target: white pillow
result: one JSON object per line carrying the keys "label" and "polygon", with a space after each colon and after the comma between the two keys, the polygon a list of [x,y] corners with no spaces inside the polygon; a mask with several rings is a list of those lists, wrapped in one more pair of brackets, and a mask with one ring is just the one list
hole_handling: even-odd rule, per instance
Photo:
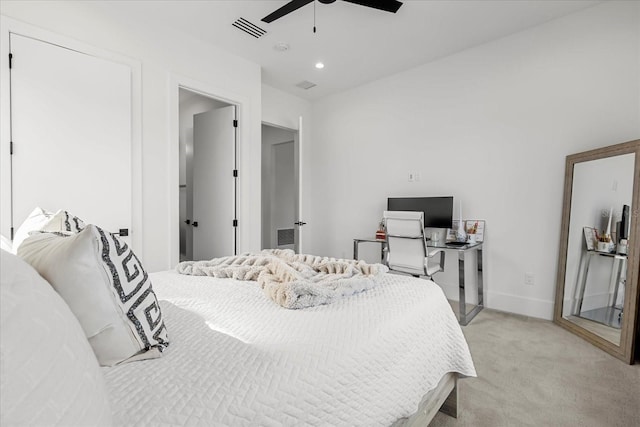
{"label": "white pillow", "polygon": [[21,259],[5,251],[0,251],[0,325],[1,329],[0,352],[0,425],[30,425],[65,426],[112,425],[112,415],[102,373],[92,350],[77,320],[62,299],[36,271]]}
{"label": "white pillow", "polygon": [[67,303],[78,319],[101,365],[110,366],[123,362],[158,357],[168,344],[167,335],[159,305],[147,274],[133,251],[117,237],[94,225],[89,225],[77,234],[45,233],[33,234],[22,243],[17,254],[27,261],[48,281]]}
{"label": "white pillow", "polygon": [[4,250],[8,252],[13,253],[13,246],[11,240],[4,236],[5,235],[0,235],[0,249]]}
{"label": "white pillow", "polygon": [[54,213],[46,211],[39,207],[36,207],[17,229],[15,234],[13,237],[12,252],[17,254],[17,251],[22,242],[28,237],[30,232],[40,230],[45,226],[53,216]]}

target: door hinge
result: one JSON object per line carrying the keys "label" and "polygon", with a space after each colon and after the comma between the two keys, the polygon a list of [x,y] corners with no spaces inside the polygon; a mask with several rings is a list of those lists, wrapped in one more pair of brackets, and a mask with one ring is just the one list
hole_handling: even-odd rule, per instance
{"label": "door hinge", "polygon": [[13,141],[10,141],[10,155],[13,155]]}
{"label": "door hinge", "polygon": [[238,126],[238,120],[234,119],[233,122],[233,127],[237,128]]}
{"label": "door hinge", "polygon": [[238,221],[239,220],[235,219],[233,221],[233,227],[237,227],[238,225]]}
{"label": "door hinge", "polygon": [[11,53],[9,53],[9,69],[13,68],[12,67],[12,62],[13,54]]}
{"label": "door hinge", "polygon": [[239,170],[235,169],[233,171],[233,177],[238,177],[238,171]]}

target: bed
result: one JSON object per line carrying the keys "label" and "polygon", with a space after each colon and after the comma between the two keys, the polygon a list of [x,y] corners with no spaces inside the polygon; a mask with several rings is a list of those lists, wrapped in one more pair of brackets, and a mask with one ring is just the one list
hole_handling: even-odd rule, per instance
{"label": "bed", "polygon": [[457,321],[441,289],[431,281],[386,273],[376,275],[375,286],[328,303],[297,310],[283,308],[268,297],[259,282],[186,275],[171,270],[147,275],[133,251],[116,236],[61,211],[48,215],[18,248],[18,256],[2,251],[0,314],[2,369],[0,421],[1,425],[115,425],[138,426],[176,425],[239,426],[341,425],[386,426],[426,425],[440,408],[451,414],[457,414],[457,378],[476,375],[469,349]]}
{"label": "bed", "polygon": [[257,283],[181,275],[174,272],[152,273],[151,278],[170,332],[171,343],[162,358],[103,368],[117,424],[142,425],[346,425],[387,426],[416,412],[423,395],[437,387],[441,379],[451,373],[474,377],[475,372],[462,332],[440,288],[430,281],[385,273],[378,287],[331,304],[299,310],[286,310],[267,299]]}

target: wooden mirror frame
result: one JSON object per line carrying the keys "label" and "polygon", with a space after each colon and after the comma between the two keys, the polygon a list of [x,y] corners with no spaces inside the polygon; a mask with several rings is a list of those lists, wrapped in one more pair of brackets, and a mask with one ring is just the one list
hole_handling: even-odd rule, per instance
{"label": "wooden mirror frame", "polygon": [[[564,196],[562,215],[562,227],[560,237],[560,247],[557,274],[557,285],[554,312],[554,322],[564,328],[621,360],[629,364],[633,364],[635,359],[634,350],[638,318],[638,306],[640,302],[640,296],[638,278],[639,274],[640,246],[640,139],[571,155],[566,157]],[[627,275],[623,310],[624,314],[619,346],[566,319],[562,316],[566,273],[566,266],[572,197],[574,166],[579,163],[632,153],[635,153],[634,176],[630,221],[630,235],[628,251]]]}

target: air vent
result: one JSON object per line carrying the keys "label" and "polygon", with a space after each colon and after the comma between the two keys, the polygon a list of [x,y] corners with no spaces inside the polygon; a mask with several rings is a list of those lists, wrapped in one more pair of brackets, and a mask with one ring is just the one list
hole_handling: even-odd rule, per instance
{"label": "air vent", "polygon": [[277,229],[277,243],[280,248],[280,246],[293,245],[294,243],[294,230],[295,229],[292,228],[288,229]]}
{"label": "air vent", "polygon": [[259,27],[247,20],[243,18],[238,18],[232,25],[237,28],[246,33],[256,38],[260,38],[262,36],[267,33],[267,31]]}
{"label": "air vent", "polygon": [[307,90],[316,86],[316,84],[312,82],[308,81],[303,81],[295,85],[298,87]]}

